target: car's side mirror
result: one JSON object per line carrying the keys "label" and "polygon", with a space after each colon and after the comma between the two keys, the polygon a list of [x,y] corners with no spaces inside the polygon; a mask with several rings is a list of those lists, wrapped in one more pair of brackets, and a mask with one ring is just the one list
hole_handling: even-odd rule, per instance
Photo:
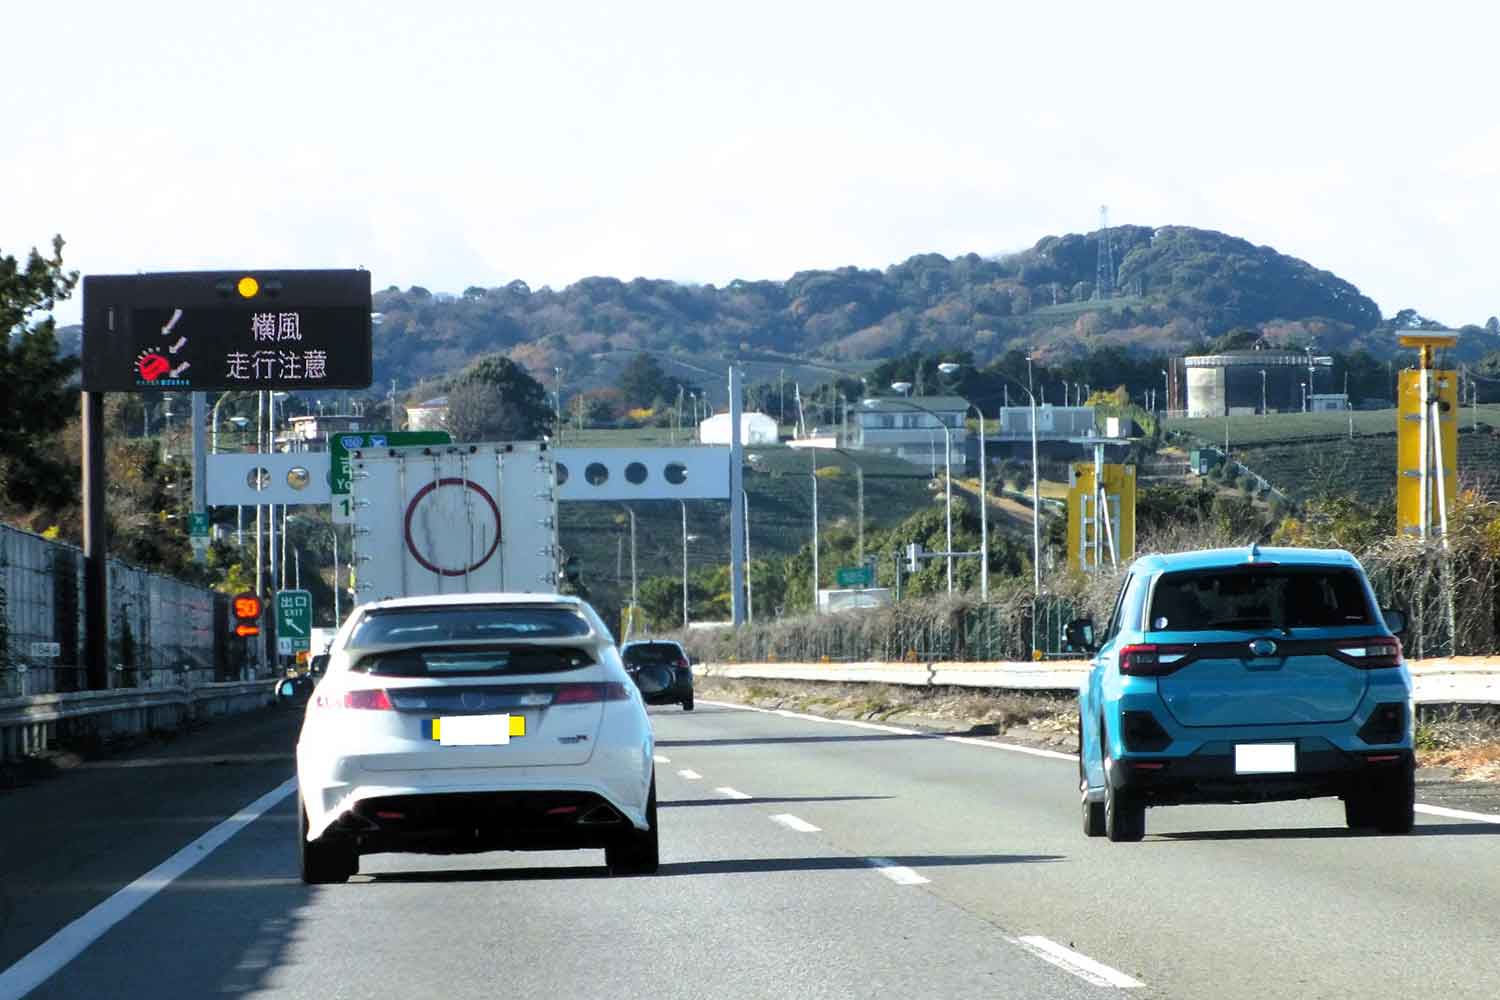
{"label": "car's side mirror", "polygon": [[1404,635],[1408,627],[1408,622],[1406,612],[1398,609],[1382,609],[1382,616],[1387,628],[1398,637]]}
{"label": "car's side mirror", "polygon": [[1079,619],[1067,623],[1064,630],[1064,637],[1069,647],[1076,650],[1091,652],[1095,650],[1094,633],[1094,626],[1091,619]]}

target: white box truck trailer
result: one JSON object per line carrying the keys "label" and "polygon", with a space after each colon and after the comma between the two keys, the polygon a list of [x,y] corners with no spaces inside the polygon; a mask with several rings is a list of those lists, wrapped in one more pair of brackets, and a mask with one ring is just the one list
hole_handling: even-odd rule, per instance
{"label": "white box truck trailer", "polygon": [[557,507],[554,462],[544,441],[365,448],[352,454],[350,491],[353,520],[353,587],[358,603],[395,597],[478,592],[556,592],[558,573]]}

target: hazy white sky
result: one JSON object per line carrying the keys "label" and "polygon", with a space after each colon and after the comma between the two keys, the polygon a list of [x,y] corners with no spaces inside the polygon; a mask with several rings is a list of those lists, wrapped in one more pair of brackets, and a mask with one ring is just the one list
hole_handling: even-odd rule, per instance
{"label": "hazy white sky", "polygon": [[568,3],[458,2],[203,2],[77,0],[3,5],[7,81],[0,127],[0,250],[13,254],[63,233],[70,264],[88,273],[185,268],[368,266],[376,283],[454,291],[518,279],[557,287],[593,273],[722,283],[850,264],[879,268],[920,252],[991,254],[1025,247],[1043,235],[1096,229],[1101,202],[1115,224],[1184,224],[1223,230],[1307,260],[1353,281],[1388,314],[1408,305],[1455,325],[1500,313],[1500,16],[1492,3],[947,2]]}

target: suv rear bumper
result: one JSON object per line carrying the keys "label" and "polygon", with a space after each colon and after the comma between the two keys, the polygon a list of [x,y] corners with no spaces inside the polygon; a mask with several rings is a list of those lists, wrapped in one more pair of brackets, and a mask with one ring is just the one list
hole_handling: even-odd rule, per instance
{"label": "suv rear bumper", "polygon": [[1280,801],[1329,796],[1344,796],[1387,774],[1416,767],[1412,750],[1395,748],[1353,752],[1330,747],[1297,754],[1296,773],[1236,774],[1234,753],[1201,753],[1183,757],[1153,757],[1149,755],[1128,755],[1114,762],[1107,777],[1115,789],[1142,797],[1148,806],[1199,803],[1235,803]]}

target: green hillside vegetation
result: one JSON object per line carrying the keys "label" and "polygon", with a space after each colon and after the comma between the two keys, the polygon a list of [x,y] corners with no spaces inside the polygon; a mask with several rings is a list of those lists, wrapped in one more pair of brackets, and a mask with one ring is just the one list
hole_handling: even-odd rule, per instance
{"label": "green hillside vegetation", "polygon": [[[1277,344],[1317,342],[1321,350],[1392,352],[1395,343],[1375,304],[1351,283],[1291,256],[1222,233],[1179,226],[1110,228],[1118,298],[1095,299],[1098,233],[1046,237],[1027,250],[999,257],[919,255],[881,271],[849,267],[799,272],[784,280],[735,280],[723,287],[647,279],[586,278],[559,291],[515,281],[498,288],[469,287],[459,296],[436,296],[422,287],[389,287],[375,296],[382,319],[375,340],[377,382],[441,377],[485,353],[503,352],[549,381],[555,367],[565,368],[570,387],[608,385],[622,358],[641,351],[706,361],[710,373],[722,370],[722,358],[741,357],[768,365],[798,362],[826,365],[824,380],[861,362],[921,352],[968,351],[979,365],[1034,348],[1038,361],[1058,363],[1109,348],[1155,355],[1186,351],[1238,328],[1251,329]],[[1500,345],[1499,321],[1493,331],[1470,327],[1462,349],[1478,357]],[[1412,309],[1396,317],[1404,325],[1434,324]]]}

